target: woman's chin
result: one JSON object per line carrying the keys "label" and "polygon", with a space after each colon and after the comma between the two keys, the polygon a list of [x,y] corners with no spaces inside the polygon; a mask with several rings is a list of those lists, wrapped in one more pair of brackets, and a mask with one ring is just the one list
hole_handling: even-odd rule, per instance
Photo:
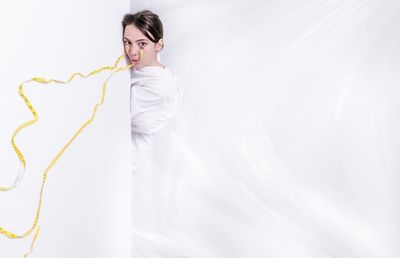
{"label": "woman's chin", "polygon": [[142,68],[142,65],[136,62],[137,63],[132,63],[133,67],[133,68],[138,69]]}

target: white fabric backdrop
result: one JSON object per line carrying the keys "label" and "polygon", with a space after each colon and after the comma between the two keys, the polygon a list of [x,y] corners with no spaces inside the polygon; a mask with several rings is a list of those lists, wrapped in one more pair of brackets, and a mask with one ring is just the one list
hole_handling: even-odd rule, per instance
{"label": "white fabric backdrop", "polygon": [[399,41],[400,3],[393,0],[355,0],[319,1],[315,0],[245,1],[166,1],[156,0],[142,1],[132,0],[132,12],[148,8],[159,14],[165,25],[165,48],[161,55],[163,63],[181,76],[185,89],[183,109],[174,125],[175,133],[172,137],[175,157],[179,157],[178,168],[165,167],[141,191],[149,196],[160,196],[153,203],[160,209],[147,217],[149,223],[157,222],[158,226],[134,233],[132,243],[142,249],[141,257],[213,257],[218,258],[313,257],[390,258],[399,257],[399,186],[400,122],[398,98],[400,94],[398,71],[400,56]]}

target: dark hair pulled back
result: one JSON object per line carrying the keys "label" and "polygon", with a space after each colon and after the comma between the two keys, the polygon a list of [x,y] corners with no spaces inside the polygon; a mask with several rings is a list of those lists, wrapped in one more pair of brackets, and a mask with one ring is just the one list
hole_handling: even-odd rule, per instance
{"label": "dark hair pulled back", "polygon": [[138,28],[148,39],[154,43],[157,43],[163,36],[163,25],[158,15],[149,10],[143,10],[134,14],[126,14],[122,21],[123,31],[125,31],[126,26],[131,25],[131,24]]}

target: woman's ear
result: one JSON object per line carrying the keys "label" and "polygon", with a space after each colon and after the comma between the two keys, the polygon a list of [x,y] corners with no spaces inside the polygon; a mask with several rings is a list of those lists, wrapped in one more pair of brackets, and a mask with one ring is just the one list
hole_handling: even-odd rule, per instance
{"label": "woman's ear", "polygon": [[156,43],[155,48],[156,46],[156,52],[158,52],[162,50],[164,45],[163,39],[162,38]]}

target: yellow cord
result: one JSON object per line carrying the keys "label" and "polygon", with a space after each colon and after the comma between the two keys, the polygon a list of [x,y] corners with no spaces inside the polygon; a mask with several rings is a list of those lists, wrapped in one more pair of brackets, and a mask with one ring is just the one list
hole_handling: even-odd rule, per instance
{"label": "yellow cord", "polygon": [[38,236],[40,230],[40,226],[38,226],[35,234],[33,238],[29,252],[24,255],[24,258],[27,258],[33,251],[34,244]]}
{"label": "yellow cord", "polygon": [[[105,96],[108,81],[114,74],[125,70],[132,67],[134,65],[129,65],[121,67],[117,67],[119,63],[125,55],[125,53],[118,58],[113,66],[105,66],[95,70],[86,75],[84,75],[78,72],[73,74],[65,81],[50,79],[45,79],[40,77],[36,77],[24,82],[19,85],[19,94],[32,114],[33,118],[19,126],[13,131],[11,142],[14,150],[24,169],[26,166],[26,162],[24,156],[15,143],[15,138],[19,132],[23,129],[36,123],[39,119],[39,115],[29,100],[24,93],[23,85],[30,82],[35,82],[43,84],[55,83],[62,84],[66,84],[72,81],[75,77],[79,76],[83,78],[87,78],[107,70],[113,71],[107,79],[103,83],[101,91],[101,99],[94,105],[92,114],[88,120],[84,122],[70,139],[61,149],[51,161],[43,173],[42,181],[40,189],[38,202],[35,216],[32,225],[28,230],[21,234],[13,233],[0,227],[0,234],[12,239],[20,239],[28,236],[37,228],[36,232],[33,239],[30,252],[24,255],[25,258],[32,252],[34,243],[38,236],[40,230],[40,226],[38,226],[42,204],[43,192],[49,171],[53,168],[65,151],[90,123],[94,120],[98,107],[103,104]],[[0,187],[0,191],[7,191],[16,187],[16,185],[9,187]],[[141,59],[143,55],[143,49],[141,49],[140,58]]]}

